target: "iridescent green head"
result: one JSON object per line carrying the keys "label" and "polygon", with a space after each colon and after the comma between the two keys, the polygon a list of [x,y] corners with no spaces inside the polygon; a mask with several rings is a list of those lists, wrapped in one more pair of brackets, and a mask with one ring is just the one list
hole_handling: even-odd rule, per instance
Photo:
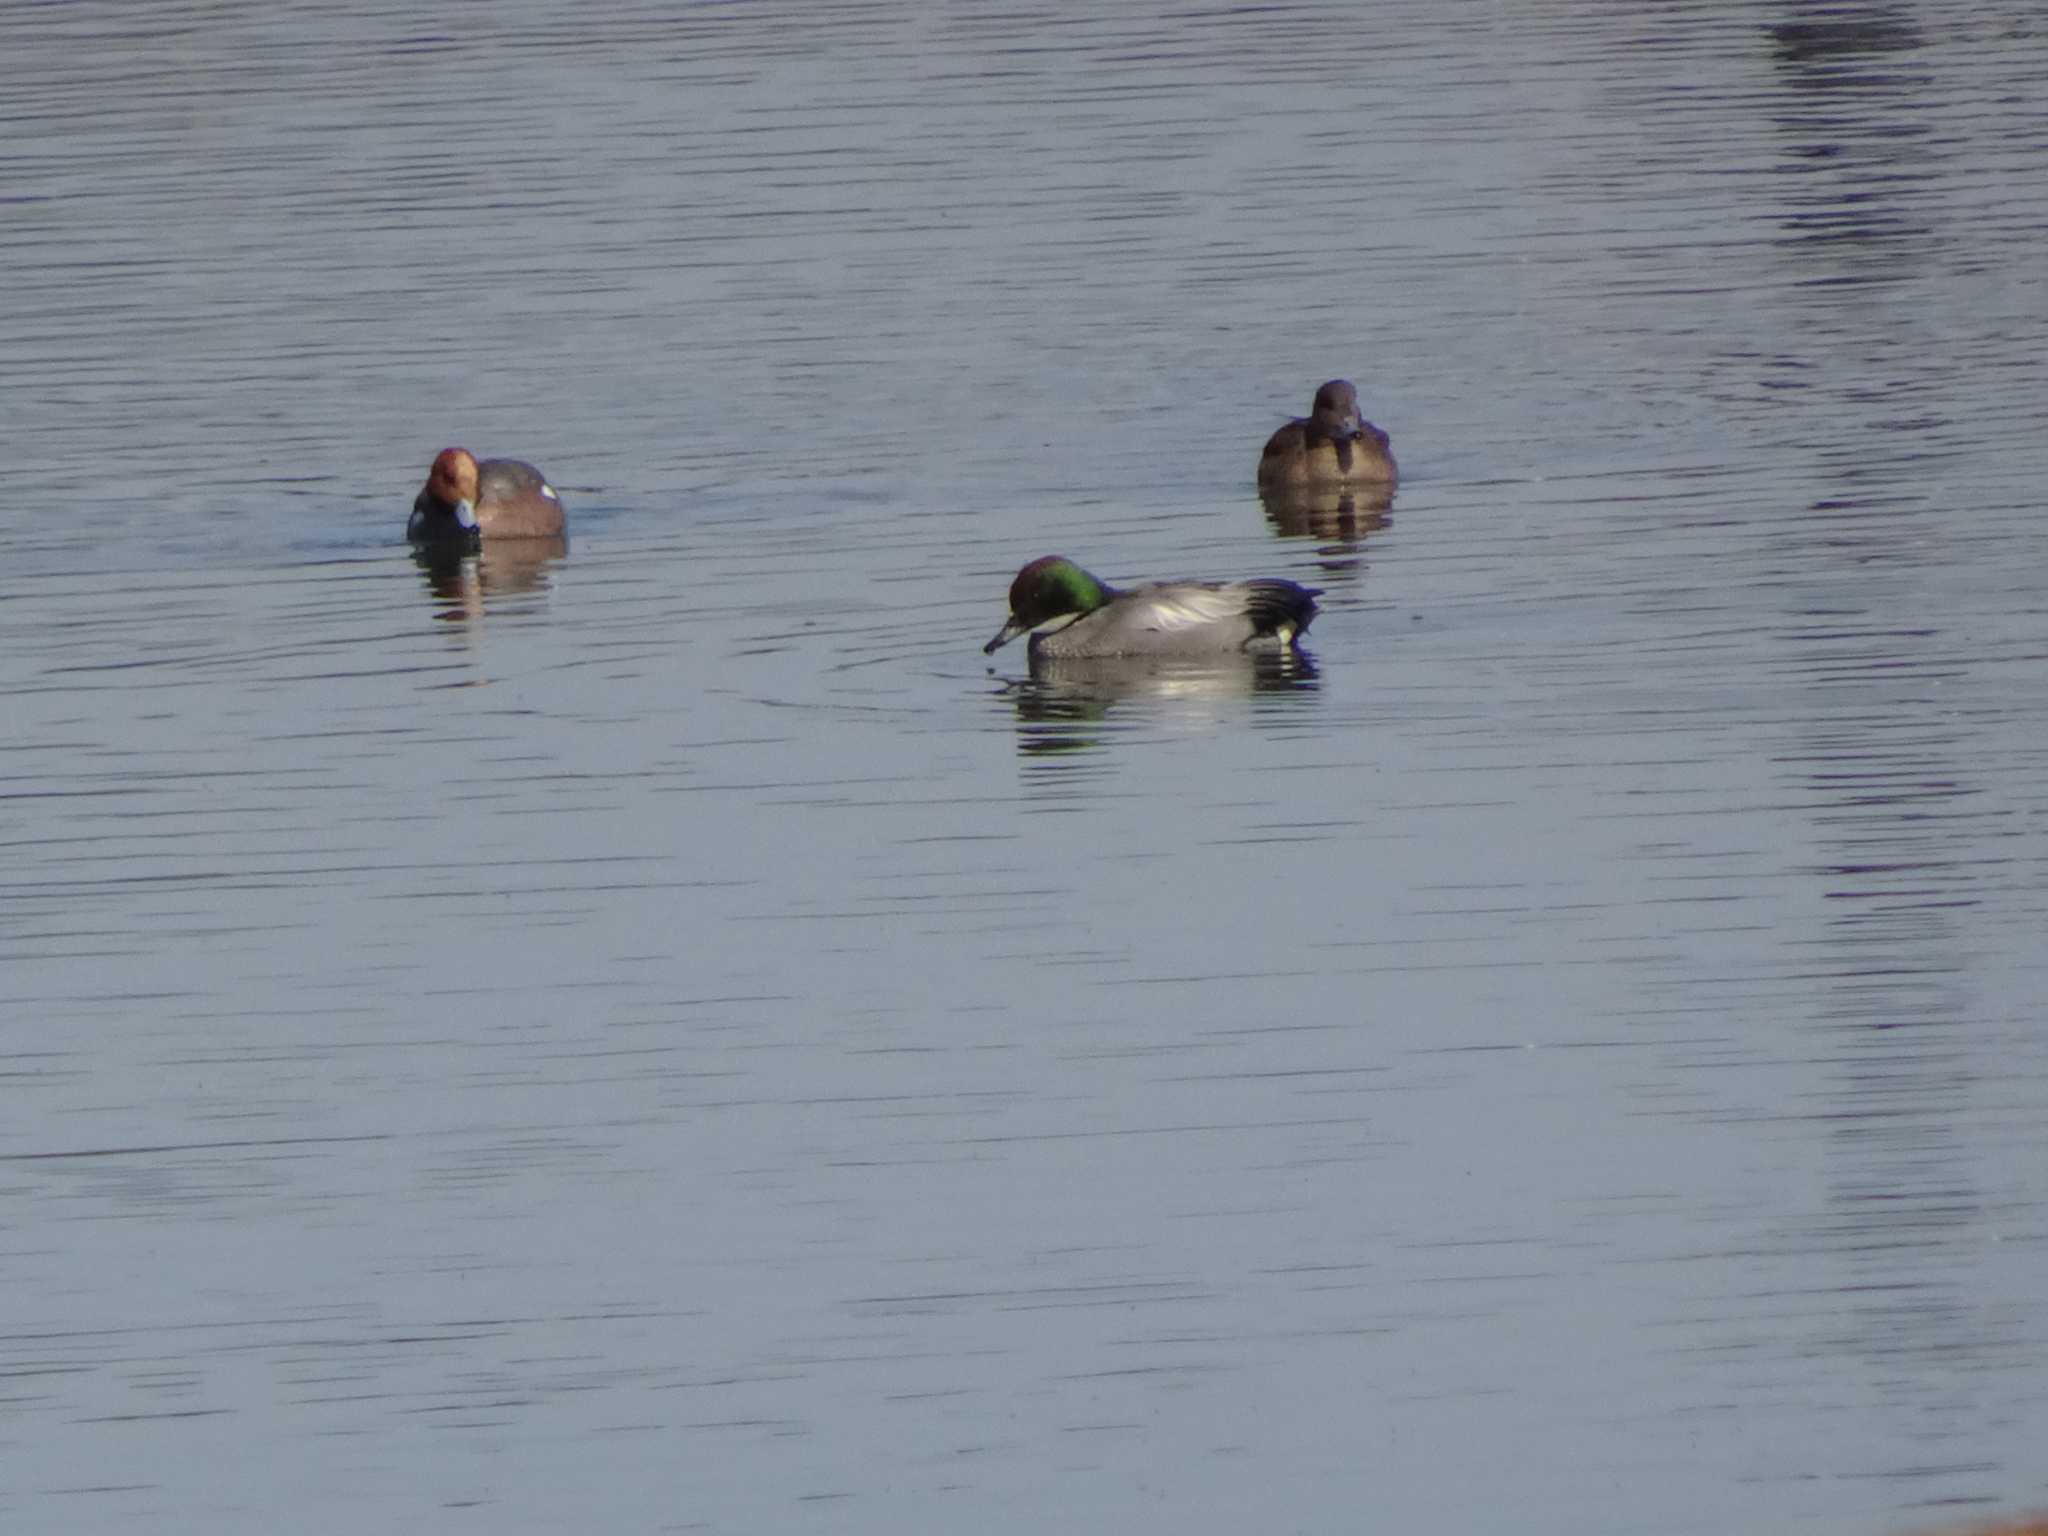
{"label": "iridescent green head", "polygon": [[983,648],[988,655],[1017,636],[1053,620],[1077,618],[1106,605],[1115,592],[1064,556],[1045,556],[1026,564],[1013,581],[1009,595],[1010,617],[998,634]]}

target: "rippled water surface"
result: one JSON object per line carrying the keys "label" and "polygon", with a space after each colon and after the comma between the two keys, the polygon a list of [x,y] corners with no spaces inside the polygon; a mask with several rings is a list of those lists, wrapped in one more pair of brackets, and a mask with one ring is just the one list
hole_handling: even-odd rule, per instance
{"label": "rippled water surface", "polygon": [[[1105,1530],[1891,1532],[2048,1502],[2048,600],[2048,336],[2048,27],[2029,4],[1419,4],[1228,7],[17,5],[0,12],[0,450],[0,849],[0,1072],[0,1518],[19,1531]],[[1060,550],[1108,579],[1271,573],[1325,589],[1306,655],[1289,664],[1049,670],[981,653],[1018,565]],[[403,547],[405,512],[438,448],[527,456],[565,490],[572,542],[428,568]],[[1263,437],[1342,373],[1396,443],[1398,497],[1264,506],[1251,481]]]}

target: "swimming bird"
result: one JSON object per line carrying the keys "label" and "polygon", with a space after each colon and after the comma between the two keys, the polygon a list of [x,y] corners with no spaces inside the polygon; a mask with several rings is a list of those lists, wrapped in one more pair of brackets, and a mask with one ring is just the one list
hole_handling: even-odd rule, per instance
{"label": "swimming bird", "polygon": [[513,459],[476,460],[465,448],[451,447],[439,453],[417,498],[408,524],[408,538],[419,543],[463,542],[474,545],[480,538],[560,538],[565,532],[565,514],[558,494],[533,465]]}
{"label": "swimming bird", "polygon": [[1028,646],[1031,657],[1060,658],[1134,656],[1184,657],[1219,656],[1236,652],[1290,649],[1315,616],[1318,591],[1277,577],[1227,582],[1173,581],[1120,590],[1110,587],[1063,556],[1046,556],[1024,565],[1010,587],[1008,621],[983,650],[988,655],[1019,635],[1037,629]]}
{"label": "swimming bird", "polygon": [[1355,386],[1345,379],[1326,381],[1316,392],[1310,417],[1295,420],[1274,432],[1265,445],[1256,474],[1260,486],[1379,485],[1392,489],[1398,477],[1387,434],[1361,417]]}

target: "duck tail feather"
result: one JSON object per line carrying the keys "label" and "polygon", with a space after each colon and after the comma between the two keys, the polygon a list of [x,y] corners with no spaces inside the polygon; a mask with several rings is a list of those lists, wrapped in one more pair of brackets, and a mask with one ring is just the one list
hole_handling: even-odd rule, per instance
{"label": "duck tail feather", "polygon": [[1276,578],[1258,578],[1247,583],[1247,613],[1252,622],[1255,634],[1297,634],[1306,629],[1318,610],[1315,600],[1322,589],[1304,587],[1290,581]]}

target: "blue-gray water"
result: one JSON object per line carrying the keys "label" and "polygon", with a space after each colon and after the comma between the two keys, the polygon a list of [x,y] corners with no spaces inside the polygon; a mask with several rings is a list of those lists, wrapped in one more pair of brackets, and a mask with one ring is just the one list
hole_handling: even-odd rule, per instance
{"label": "blue-gray water", "polygon": [[[1607,4],[956,8],[785,3],[673,7],[18,4],[0,12],[0,452],[0,979],[0,1519],[19,1532],[1043,1530],[1891,1533],[2048,1501],[2048,732],[2047,33],[2033,4]],[[1285,574],[1327,589],[1305,665],[1029,680],[1020,646],[983,660],[1017,565],[1059,550],[1106,577]],[[433,453],[454,442],[539,462],[570,504],[568,555],[422,571],[400,536]],[[1262,508],[1251,477],[1262,438],[1340,373],[1394,438],[1405,480],[1391,511]]]}

